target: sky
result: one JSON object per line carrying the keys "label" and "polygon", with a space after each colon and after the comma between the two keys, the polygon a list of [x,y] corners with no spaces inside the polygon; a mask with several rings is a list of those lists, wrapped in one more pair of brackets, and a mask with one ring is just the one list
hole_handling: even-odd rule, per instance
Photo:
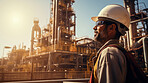
{"label": "sky", "polygon": [[[12,50],[10,49],[4,49],[4,46],[9,46],[12,48],[15,44],[17,47],[18,48],[20,44],[26,45],[27,48],[30,48],[31,32],[31,30],[33,26],[33,20],[36,18],[40,19],[39,20],[39,26],[42,28],[46,27],[49,22],[50,14],[50,0],[0,0],[0,56],[1,58],[4,52],[4,56],[7,56],[7,53]],[[86,37],[93,38],[93,28],[95,24],[96,23],[91,20],[91,17],[98,15],[101,9],[107,5],[112,4],[118,4],[123,5],[123,0],[75,0],[75,3],[73,4],[74,10],[76,14],[76,36],[77,38],[82,37]],[[139,4],[141,2],[145,2],[147,9],[148,7],[148,0],[139,0]],[[144,7],[143,4],[140,4],[142,9]]]}

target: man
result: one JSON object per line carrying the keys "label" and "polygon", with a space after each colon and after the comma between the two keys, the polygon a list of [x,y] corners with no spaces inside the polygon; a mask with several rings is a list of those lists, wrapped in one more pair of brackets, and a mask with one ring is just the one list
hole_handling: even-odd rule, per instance
{"label": "man", "polygon": [[125,31],[127,31],[130,23],[130,17],[128,11],[123,7],[122,6],[113,4],[114,5],[109,5],[104,8],[100,11],[99,15],[95,17],[92,17],[92,20],[96,22],[96,26],[93,28],[95,33],[94,36],[95,40],[100,42],[103,44],[104,44],[99,50],[97,54],[97,59],[94,68],[93,74],[94,78],[93,78],[95,83],[125,83],[126,79],[127,69],[127,65],[126,58],[123,52],[117,48],[115,47],[105,47],[112,44],[119,45],[118,41],[120,37],[120,36],[125,34]]}

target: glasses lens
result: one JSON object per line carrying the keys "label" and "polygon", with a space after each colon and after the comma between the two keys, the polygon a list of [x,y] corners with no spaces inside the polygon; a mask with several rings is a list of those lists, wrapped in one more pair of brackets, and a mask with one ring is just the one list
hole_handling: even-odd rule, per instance
{"label": "glasses lens", "polygon": [[103,25],[104,24],[109,25],[114,24],[114,22],[108,21],[97,21],[96,24],[96,26]]}
{"label": "glasses lens", "polygon": [[96,26],[103,25],[105,21],[97,21],[96,24]]}

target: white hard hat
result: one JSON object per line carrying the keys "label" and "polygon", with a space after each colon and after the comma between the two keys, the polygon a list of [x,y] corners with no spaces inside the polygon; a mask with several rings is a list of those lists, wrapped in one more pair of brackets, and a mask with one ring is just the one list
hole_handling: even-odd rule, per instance
{"label": "white hard hat", "polygon": [[[128,12],[123,6],[115,4],[111,4],[113,5],[109,5],[103,8],[98,15],[98,16],[90,18],[94,21],[97,22],[98,20],[102,21],[101,20],[109,19],[107,20],[112,20],[118,22],[122,24],[127,28],[125,29],[124,30],[128,30],[128,29],[130,22],[130,16]],[[120,28],[118,28],[119,30],[120,32]],[[123,29],[122,31],[123,32]]]}

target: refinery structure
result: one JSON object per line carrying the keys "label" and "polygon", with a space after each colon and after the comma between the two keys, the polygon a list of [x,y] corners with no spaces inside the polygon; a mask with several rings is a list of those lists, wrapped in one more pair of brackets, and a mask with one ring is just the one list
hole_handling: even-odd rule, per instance
{"label": "refinery structure", "polygon": [[[99,48],[98,44],[91,39],[87,38],[83,39],[73,39],[75,38],[76,24],[76,16],[72,6],[75,1],[73,0],[51,0],[51,1],[50,22],[47,27],[42,30],[40,28],[38,25],[39,21],[38,20],[34,20],[34,25],[32,29],[31,40],[31,44],[30,55],[24,59],[28,61],[27,62],[31,61],[32,58],[33,62],[33,65],[37,64],[36,65],[37,70],[42,71],[44,67],[45,69],[46,67],[45,71],[60,71],[79,70],[83,69],[86,70],[87,68],[87,61],[89,57],[90,56],[95,54],[97,50],[97,46]],[[88,47],[89,44],[89,49]]]}
{"label": "refinery structure", "polygon": [[[30,49],[26,50],[25,46],[21,46],[23,47],[18,49],[14,46],[11,51],[8,55],[8,59],[1,59],[1,65],[8,65],[10,66],[5,68],[7,69],[1,69],[1,71],[22,72],[68,72],[66,71],[73,72],[79,72],[77,71],[84,73],[83,79],[84,78],[89,77],[92,70],[93,64],[93,58],[101,46],[102,45],[98,42],[97,42],[90,38],[76,38],[76,15],[74,11],[73,7],[75,0],[51,0],[50,6],[50,16],[49,23],[46,28],[41,29],[39,25],[39,20],[37,19],[34,20],[34,25],[32,28],[31,35],[31,39],[30,43],[31,43]],[[134,55],[138,63],[145,72],[147,72],[148,64],[148,12],[148,8],[144,7],[145,8],[141,9],[140,10],[138,0],[124,0],[125,6],[129,12],[131,16],[131,23],[129,28],[129,32],[124,36],[121,37],[120,42],[122,43],[123,47],[132,52]],[[69,74],[69,78],[74,78],[75,74]],[[62,76],[64,75],[66,78],[65,73]],[[78,75],[77,78],[79,78]]]}

